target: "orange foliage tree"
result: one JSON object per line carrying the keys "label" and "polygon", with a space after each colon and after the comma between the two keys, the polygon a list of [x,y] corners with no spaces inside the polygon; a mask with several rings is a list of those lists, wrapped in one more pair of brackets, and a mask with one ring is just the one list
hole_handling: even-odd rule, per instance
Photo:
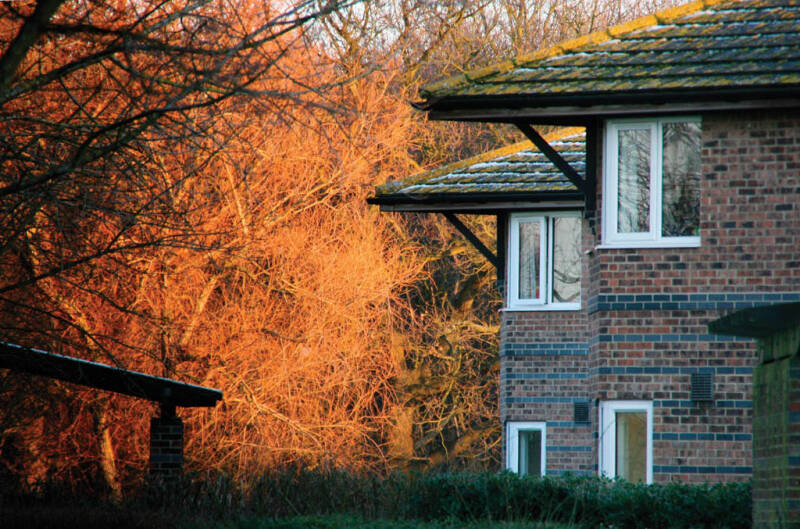
{"label": "orange foliage tree", "polygon": [[[382,432],[393,402],[389,383],[397,364],[385,354],[393,315],[404,308],[392,294],[419,273],[406,247],[389,243],[394,227],[363,204],[375,171],[398,176],[416,167],[404,150],[413,122],[402,102],[387,93],[389,81],[378,79],[345,85],[321,50],[302,38],[303,27],[341,4],[304,2],[275,14],[268,4],[217,2],[151,4],[135,2],[63,3],[45,1],[2,5],[0,70],[10,73],[0,87],[4,156],[0,198],[3,202],[0,249],[3,339],[149,372],[222,387],[227,403],[201,423],[192,423],[203,464],[237,470],[254,464],[301,459],[377,462],[381,459]],[[4,406],[0,415],[0,445],[6,465],[35,479],[89,475],[99,465],[106,483],[119,492],[119,473],[130,465],[142,467],[148,405],[5,372],[2,376]]]}
{"label": "orange foliage tree", "polygon": [[190,251],[157,257],[154,262],[171,270],[166,282],[151,274],[144,291],[159,293],[150,311],[170,310],[174,328],[171,349],[190,352],[176,368],[195,373],[202,382],[225,390],[225,403],[215,410],[197,413],[196,434],[189,439],[189,452],[206,463],[244,474],[285,462],[330,463],[350,467],[383,468],[385,443],[395,404],[393,385],[402,357],[391,354],[393,330],[409,311],[398,293],[420,277],[421,265],[412,247],[398,242],[396,225],[364,204],[376,171],[401,175],[414,168],[405,148],[417,126],[406,106],[387,90],[391,80],[374,78],[351,83],[326,99],[348,111],[339,115],[321,111],[296,112],[293,122],[283,125],[250,118],[259,114],[244,108],[228,117],[241,133],[207,169],[219,177],[216,192],[225,199],[202,217],[208,231],[226,232],[225,251],[199,253]]}

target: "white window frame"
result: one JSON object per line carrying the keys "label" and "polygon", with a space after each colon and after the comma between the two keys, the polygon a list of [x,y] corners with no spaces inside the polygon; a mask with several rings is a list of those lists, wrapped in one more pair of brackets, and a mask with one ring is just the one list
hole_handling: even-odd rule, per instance
{"label": "white window frame", "polygon": [[[662,128],[665,123],[694,123],[701,124],[701,118],[696,116],[685,116],[656,119],[616,120],[607,121],[604,137],[603,212],[602,228],[603,232],[603,241],[600,248],[644,248],[697,247],[701,246],[701,236],[666,237],[662,236]],[[651,144],[650,149],[651,160],[650,177],[650,206],[649,231],[640,233],[621,233],[617,232],[618,198],[618,132],[622,129],[650,129]]]}
{"label": "white window frame", "polygon": [[506,469],[510,470],[515,473],[519,473],[518,463],[519,459],[519,433],[526,431],[541,431],[541,458],[540,462],[541,476],[546,475],[546,422],[512,421],[508,421],[506,428],[507,432],[506,439]]}
{"label": "white window frame", "polygon": [[[553,220],[557,218],[582,218],[579,211],[561,211],[560,212],[512,213],[509,218],[507,265],[507,305],[506,310],[540,310],[544,311],[581,310],[581,295],[576,303],[552,302],[553,264],[552,258],[554,241],[553,232]],[[539,221],[541,226],[540,245],[539,270],[545,272],[539,274],[539,287],[540,297],[535,299],[519,299],[519,229],[520,223],[529,221]]]}
{"label": "white window frame", "polygon": [[599,440],[599,458],[598,471],[599,475],[611,478],[616,477],[616,412],[620,411],[627,412],[646,412],[646,483],[651,485],[653,477],[653,406],[652,401],[605,401],[600,403],[599,410],[599,423],[600,427]]}

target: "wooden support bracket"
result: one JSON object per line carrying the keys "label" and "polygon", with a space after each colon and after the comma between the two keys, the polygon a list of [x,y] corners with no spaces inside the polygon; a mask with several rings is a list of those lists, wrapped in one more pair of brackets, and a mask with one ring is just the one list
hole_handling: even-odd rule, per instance
{"label": "wooden support bracket", "polygon": [[532,126],[524,122],[515,122],[515,124],[523,133],[564,175],[575,187],[585,195],[585,216],[593,218],[596,207],[596,177],[598,125],[594,122],[587,124],[585,145],[586,153],[586,177],[584,178],[556,151],[550,145]]}
{"label": "wooden support bracket", "polygon": [[497,256],[490,251],[470,229],[466,226],[452,213],[445,212],[443,214],[448,221],[481,253],[492,265],[499,270],[500,265]]}

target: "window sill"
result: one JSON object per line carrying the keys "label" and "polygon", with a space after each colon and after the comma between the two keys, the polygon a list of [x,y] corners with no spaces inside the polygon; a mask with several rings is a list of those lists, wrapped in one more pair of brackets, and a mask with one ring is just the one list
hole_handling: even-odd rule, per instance
{"label": "window sill", "polygon": [[701,239],[698,237],[691,237],[684,240],[640,241],[623,241],[604,243],[597,245],[594,249],[646,249],[669,248],[697,248],[701,247]]}
{"label": "window sill", "polygon": [[499,309],[503,312],[544,312],[567,311],[577,311],[581,310],[581,303],[565,303],[563,304],[554,304],[530,306],[511,306]]}

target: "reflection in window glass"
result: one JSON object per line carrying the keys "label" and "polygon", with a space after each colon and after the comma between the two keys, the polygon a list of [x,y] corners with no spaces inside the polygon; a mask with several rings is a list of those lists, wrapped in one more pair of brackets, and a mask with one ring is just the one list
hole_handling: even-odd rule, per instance
{"label": "reflection in window glass", "polygon": [[518,294],[520,299],[538,299],[540,295],[539,269],[541,246],[541,225],[540,221],[529,221],[519,223],[519,292]]}
{"label": "reflection in window glass", "polygon": [[651,145],[649,129],[619,130],[618,153],[618,223],[617,232],[622,233],[640,233],[649,231],[650,199],[650,149]]}
{"label": "reflection in window glass", "polygon": [[537,476],[541,475],[541,431],[537,430],[527,430],[519,432],[519,447],[518,470],[519,475],[532,475]]}
{"label": "reflection in window glass", "polygon": [[615,416],[616,430],[616,476],[621,477],[631,482],[646,482],[646,444],[647,434],[646,412],[627,412],[617,411]]}
{"label": "reflection in window glass", "polygon": [[555,217],[553,221],[553,287],[552,298],[553,302],[577,302],[580,298],[581,263],[581,219],[576,217]]}
{"label": "reflection in window glass", "polygon": [[700,136],[700,123],[676,123],[663,124],[662,210],[662,236],[693,236],[699,234],[700,182],[701,161]]}

